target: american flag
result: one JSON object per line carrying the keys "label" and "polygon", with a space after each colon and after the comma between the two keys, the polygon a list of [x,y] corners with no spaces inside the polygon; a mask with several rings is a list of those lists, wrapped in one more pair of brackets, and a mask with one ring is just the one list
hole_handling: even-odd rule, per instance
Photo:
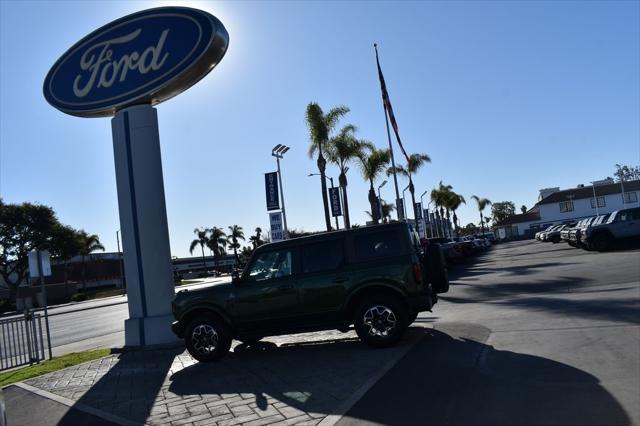
{"label": "american flag", "polygon": [[393,111],[390,101],[385,82],[384,77],[380,65],[378,56],[377,45],[374,44],[375,49],[376,53],[376,59],[383,100],[384,107],[388,115],[395,133],[398,144],[403,154],[407,160],[407,164],[409,161],[409,157],[406,152],[401,142],[399,134],[398,127]]}

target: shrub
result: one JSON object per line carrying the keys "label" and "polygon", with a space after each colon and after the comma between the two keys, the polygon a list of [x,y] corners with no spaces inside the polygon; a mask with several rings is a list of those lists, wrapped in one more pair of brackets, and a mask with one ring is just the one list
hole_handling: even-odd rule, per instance
{"label": "shrub", "polygon": [[88,299],[87,295],[84,293],[77,293],[71,296],[71,301],[77,302],[78,301],[83,301]]}

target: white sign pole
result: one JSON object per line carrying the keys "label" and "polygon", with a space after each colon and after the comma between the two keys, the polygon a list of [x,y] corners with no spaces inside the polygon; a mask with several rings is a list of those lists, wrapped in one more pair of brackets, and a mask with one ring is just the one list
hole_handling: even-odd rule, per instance
{"label": "white sign pole", "polygon": [[112,120],[112,125],[116,178],[128,298],[129,318],[125,322],[125,346],[139,346],[174,342],[178,339],[171,331],[171,302],[174,296],[174,288],[168,230],[156,109],[148,105],[137,105],[119,111]]}

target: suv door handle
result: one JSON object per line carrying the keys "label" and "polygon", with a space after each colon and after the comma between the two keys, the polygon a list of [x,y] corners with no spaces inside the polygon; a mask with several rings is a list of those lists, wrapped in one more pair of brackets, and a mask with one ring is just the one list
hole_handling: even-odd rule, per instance
{"label": "suv door handle", "polygon": [[331,282],[336,283],[342,283],[347,281],[350,279],[347,277],[337,277]]}

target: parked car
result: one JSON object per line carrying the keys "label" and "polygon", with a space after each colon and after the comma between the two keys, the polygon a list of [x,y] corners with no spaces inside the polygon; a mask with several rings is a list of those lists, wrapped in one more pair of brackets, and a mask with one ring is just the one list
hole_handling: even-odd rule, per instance
{"label": "parked car", "polygon": [[593,225],[586,229],[582,238],[582,242],[586,248],[601,251],[607,250],[616,242],[629,239],[640,239],[640,208],[632,208],[613,212],[607,220]]}
{"label": "parked car", "polygon": [[544,237],[546,242],[559,243],[561,240],[561,232],[566,229],[573,227],[576,223],[577,222],[573,222],[568,224],[563,224],[557,227],[556,228],[545,233]]}
{"label": "parked car", "polygon": [[581,247],[581,242],[582,232],[596,219],[596,215],[588,218],[584,220],[581,226],[575,229],[571,230],[569,234],[569,238],[570,244],[576,247]]}
{"label": "parked car", "polygon": [[539,241],[542,241],[542,234],[548,231],[550,231],[557,225],[551,225],[549,226],[543,230],[536,233],[535,235],[535,239]]}
{"label": "parked car", "polygon": [[191,291],[183,290],[177,294],[172,304],[175,321],[172,326],[174,333],[184,340],[189,353],[199,361],[215,361],[226,354],[233,338],[251,344],[266,336],[332,329],[346,331],[352,323],[360,339],[372,347],[386,347],[395,345],[419,312],[431,310],[439,293],[446,292],[449,284],[439,245],[432,243],[423,248],[415,233],[406,222],[394,223],[325,233],[263,245],[256,249],[242,273],[233,277],[233,281]]}
{"label": "parked car", "polygon": [[539,232],[536,237],[538,239],[541,241],[546,241],[547,239],[547,234],[556,230],[562,226],[563,225],[554,225],[549,227],[543,231]]}
{"label": "parked car", "polygon": [[567,242],[569,244],[577,247],[577,245],[573,243],[570,239],[570,235],[571,231],[578,229],[582,227],[583,223],[585,223],[587,219],[581,219],[581,220],[577,222],[574,226],[564,228],[560,233],[561,241]]}

